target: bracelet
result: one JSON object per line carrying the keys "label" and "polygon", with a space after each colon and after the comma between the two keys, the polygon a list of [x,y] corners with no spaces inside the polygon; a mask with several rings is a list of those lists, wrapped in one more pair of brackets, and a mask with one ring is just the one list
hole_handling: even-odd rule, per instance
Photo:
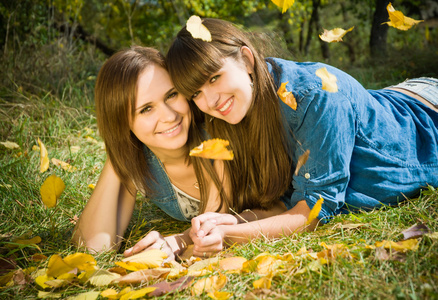
{"label": "bracelet", "polygon": [[257,214],[252,211],[253,210],[247,209],[245,210],[241,213],[247,212],[247,211],[252,213],[255,217],[255,220],[258,220],[258,218]]}
{"label": "bracelet", "polygon": [[[180,248],[180,250],[187,249],[187,247],[188,247],[186,242],[180,235],[176,235],[176,236],[178,239],[177,238],[177,243]],[[182,242],[180,243],[178,243],[178,240]],[[181,247],[182,246],[184,247]]]}

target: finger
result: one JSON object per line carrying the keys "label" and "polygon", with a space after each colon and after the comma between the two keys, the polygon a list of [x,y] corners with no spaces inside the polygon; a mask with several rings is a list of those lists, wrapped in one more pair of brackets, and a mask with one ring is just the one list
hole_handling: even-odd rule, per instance
{"label": "finger", "polygon": [[200,216],[192,218],[191,222],[192,226],[191,231],[194,231],[192,232],[197,233],[199,230],[201,223],[199,217]]}
{"label": "finger", "polygon": [[216,226],[216,222],[207,221],[203,223],[202,224],[200,228],[197,233],[197,237],[200,238],[204,237],[210,233]]}
{"label": "finger", "polygon": [[215,217],[216,225],[236,225],[238,222],[237,218],[235,216],[228,214],[220,214],[222,215]]}
{"label": "finger", "polygon": [[221,215],[220,213],[210,212],[206,212],[208,213],[204,213],[194,218],[195,219],[201,223],[201,224],[208,220],[215,219]]}
{"label": "finger", "polygon": [[128,249],[124,252],[124,256],[126,257],[140,252],[144,250],[145,249],[150,247],[156,243],[161,240],[164,241],[164,238],[156,231],[151,231],[151,232],[138,242],[132,247]]}

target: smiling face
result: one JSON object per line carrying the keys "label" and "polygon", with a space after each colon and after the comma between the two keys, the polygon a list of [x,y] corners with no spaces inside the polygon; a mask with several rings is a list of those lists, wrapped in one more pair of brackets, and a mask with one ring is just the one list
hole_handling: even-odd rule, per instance
{"label": "smiling face", "polygon": [[250,78],[251,68],[243,60],[239,61],[229,57],[224,59],[224,63],[221,69],[212,75],[210,78],[192,97],[196,105],[204,112],[216,118],[221,119],[231,124],[237,124],[245,117],[253,101],[253,93],[251,85],[251,76]]}
{"label": "smiling face", "polygon": [[134,118],[130,122],[130,126],[131,130],[136,136],[143,143],[158,156],[177,150],[183,149],[187,141],[191,119],[191,112],[187,100],[175,90],[168,73],[165,69],[153,64],[140,73],[138,78]]}

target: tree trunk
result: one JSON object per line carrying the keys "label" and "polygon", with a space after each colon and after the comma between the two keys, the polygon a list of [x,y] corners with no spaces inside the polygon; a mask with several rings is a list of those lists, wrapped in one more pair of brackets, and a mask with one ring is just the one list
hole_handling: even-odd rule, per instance
{"label": "tree trunk", "polygon": [[371,31],[370,42],[370,51],[372,56],[382,56],[386,54],[386,42],[387,38],[388,26],[381,23],[388,21],[388,14],[386,8],[390,1],[391,0],[376,0],[376,6],[373,19]]}
{"label": "tree trunk", "polygon": [[296,51],[296,50],[294,46],[294,41],[293,39],[291,27],[288,21],[290,16],[289,13],[283,13],[285,14],[280,13],[279,17],[280,21],[280,27],[283,33],[284,40],[286,44],[287,50],[293,53]]}

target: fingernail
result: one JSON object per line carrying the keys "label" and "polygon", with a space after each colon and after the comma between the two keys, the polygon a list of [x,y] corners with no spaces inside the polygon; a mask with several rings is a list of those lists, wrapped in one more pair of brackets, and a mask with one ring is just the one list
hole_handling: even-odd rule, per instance
{"label": "fingernail", "polygon": [[205,234],[206,233],[202,230],[199,230],[197,234],[198,237],[203,237]]}

